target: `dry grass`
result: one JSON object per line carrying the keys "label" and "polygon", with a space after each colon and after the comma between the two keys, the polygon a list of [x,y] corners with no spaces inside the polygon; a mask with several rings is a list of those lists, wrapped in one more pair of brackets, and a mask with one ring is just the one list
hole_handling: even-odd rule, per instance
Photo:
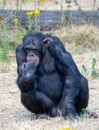
{"label": "dry grass", "polygon": [[[74,123],[68,120],[64,120],[62,117],[52,118],[50,120],[42,119],[35,120],[31,120],[31,116],[32,116],[30,112],[26,110],[20,102],[20,92],[16,84],[17,73],[16,72],[16,64],[15,57],[14,55],[11,59],[9,70],[7,73],[4,73],[0,72],[0,130],[57,130],[62,127],[64,126],[72,128],[69,130],[73,130],[75,127],[75,130],[99,130],[99,119],[87,119],[85,118],[78,122],[76,122]],[[94,42],[93,46],[95,45],[96,47],[94,48],[98,48],[99,40],[99,30],[96,28],[92,27],[88,28],[87,26],[85,27],[73,27],[70,29],[67,28],[67,31],[65,27],[65,29],[61,30],[61,32],[58,31],[54,32],[56,34],[61,37],[65,44],[67,49],[71,52],[80,70],[82,69],[82,64],[86,65],[88,69],[89,67],[90,69],[91,62],[93,58],[95,58],[97,62],[96,67],[97,72],[99,72],[99,52],[97,49],[93,50],[92,50],[91,46],[86,47],[86,50],[83,45],[83,44],[79,46],[74,46],[74,44],[68,44],[70,41],[69,36],[74,34],[79,35],[83,32],[84,35],[88,34],[89,41],[87,38],[87,40],[89,44],[92,40],[92,38]],[[97,76],[95,79],[94,79],[89,76],[88,76],[90,92],[90,97],[88,109],[91,110],[96,111],[99,115],[99,100],[98,102],[99,96],[99,88],[98,83],[99,85],[99,80]]]}
{"label": "dry grass", "polygon": [[[91,25],[79,26],[73,26],[69,27],[71,26],[64,27],[64,24],[62,29],[61,27],[60,30],[52,31],[52,33],[53,33],[59,37],[60,37],[63,42],[68,44],[65,45],[70,47],[77,47],[75,46],[81,47],[79,46],[93,49],[97,49],[97,46],[99,46],[99,28],[95,27]],[[72,43],[72,46],[71,45]]]}

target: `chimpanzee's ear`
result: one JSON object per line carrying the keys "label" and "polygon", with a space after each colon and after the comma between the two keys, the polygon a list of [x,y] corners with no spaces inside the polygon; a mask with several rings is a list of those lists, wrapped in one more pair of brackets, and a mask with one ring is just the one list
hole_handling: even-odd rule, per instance
{"label": "chimpanzee's ear", "polygon": [[43,42],[43,46],[45,47],[52,42],[53,42],[52,38],[50,37],[48,37],[44,39]]}
{"label": "chimpanzee's ear", "polygon": [[43,46],[46,46],[48,43],[48,39],[46,37],[43,41]]}

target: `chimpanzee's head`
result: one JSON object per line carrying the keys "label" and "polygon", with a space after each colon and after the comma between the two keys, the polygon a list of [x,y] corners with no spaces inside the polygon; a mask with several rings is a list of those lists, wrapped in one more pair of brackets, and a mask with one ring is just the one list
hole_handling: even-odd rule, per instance
{"label": "chimpanzee's head", "polygon": [[30,63],[32,63],[36,65],[38,65],[40,60],[41,60],[43,56],[42,47],[42,43],[45,37],[41,32],[31,31],[30,31],[24,36],[23,41],[23,48],[25,52],[26,56],[26,61]]}
{"label": "chimpanzee's head", "polygon": [[41,62],[43,66],[43,67],[46,72],[50,71],[51,68],[52,70],[56,67],[53,66],[55,66],[55,62],[54,57],[50,55],[49,50],[48,52],[47,47],[48,45],[53,43],[54,42],[51,36],[49,35],[44,35],[43,33],[35,31],[30,31],[24,36],[23,41],[23,49],[25,53],[24,52],[25,62],[27,62],[32,63],[36,65],[37,67]]}

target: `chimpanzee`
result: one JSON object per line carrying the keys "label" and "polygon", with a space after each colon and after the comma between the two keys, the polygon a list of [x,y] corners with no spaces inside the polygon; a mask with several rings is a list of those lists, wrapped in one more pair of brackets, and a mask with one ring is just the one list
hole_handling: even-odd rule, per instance
{"label": "chimpanzee", "polygon": [[[89,96],[88,83],[87,79],[80,73],[70,53],[66,51],[62,42],[57,37],[48,35],[44,35],[43,33],[35,31],[30,31],[24,36],[23,41],[23,43],[19,45],[16,49],[16,56],[18,68],[17,70],[18,74],[17,85],[18,83],[19,88],[24,88],[25,83],[23,79],[23,81],[20,80],[23,78],[22,71],[22,65],[24,62],[31,63],[35,64],[36,68],[35,76],[37,90],[45,96],[44,100],[43,100],[42,95],[38,94],[38,96],[39,100],[36,100],[36,96],[35,95],[31,89],[28,90],[30,91],[22,91],[21,89],[21,100],[25,107],[29,110],[34,113],[43,113],[46,108],[48,107],[48,109],[52,110],[54,114],[50,114],[56,116],[56,107],[59,107],[62,111],[62,115],[71,119],[77,119],[79,118],[79,114],[82,110],[82,109],[87,107],[88,103]],[[32,81],[27,83],[27,87],[30,86],[30,88],[34,88],[34,78]],[[50,104],[47,98],[51,101],[53,105],[47,106],[46,104]],[[40,99],[42,100],[43,104],[38,103]],[[44,103],[46,107],[42,107]],[[55,109],[52,108],[54,107]]]}

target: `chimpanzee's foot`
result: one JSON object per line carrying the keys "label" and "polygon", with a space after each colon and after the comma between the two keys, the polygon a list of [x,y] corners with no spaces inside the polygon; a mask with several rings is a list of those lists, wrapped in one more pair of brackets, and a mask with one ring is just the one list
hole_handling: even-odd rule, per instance
{"label": "chimpanzee's foot", "polygon": [[50,118],[51,117],[46,114],[33,114],[31,118],[31,120],[44,119],[45,119],[49,120]]}

